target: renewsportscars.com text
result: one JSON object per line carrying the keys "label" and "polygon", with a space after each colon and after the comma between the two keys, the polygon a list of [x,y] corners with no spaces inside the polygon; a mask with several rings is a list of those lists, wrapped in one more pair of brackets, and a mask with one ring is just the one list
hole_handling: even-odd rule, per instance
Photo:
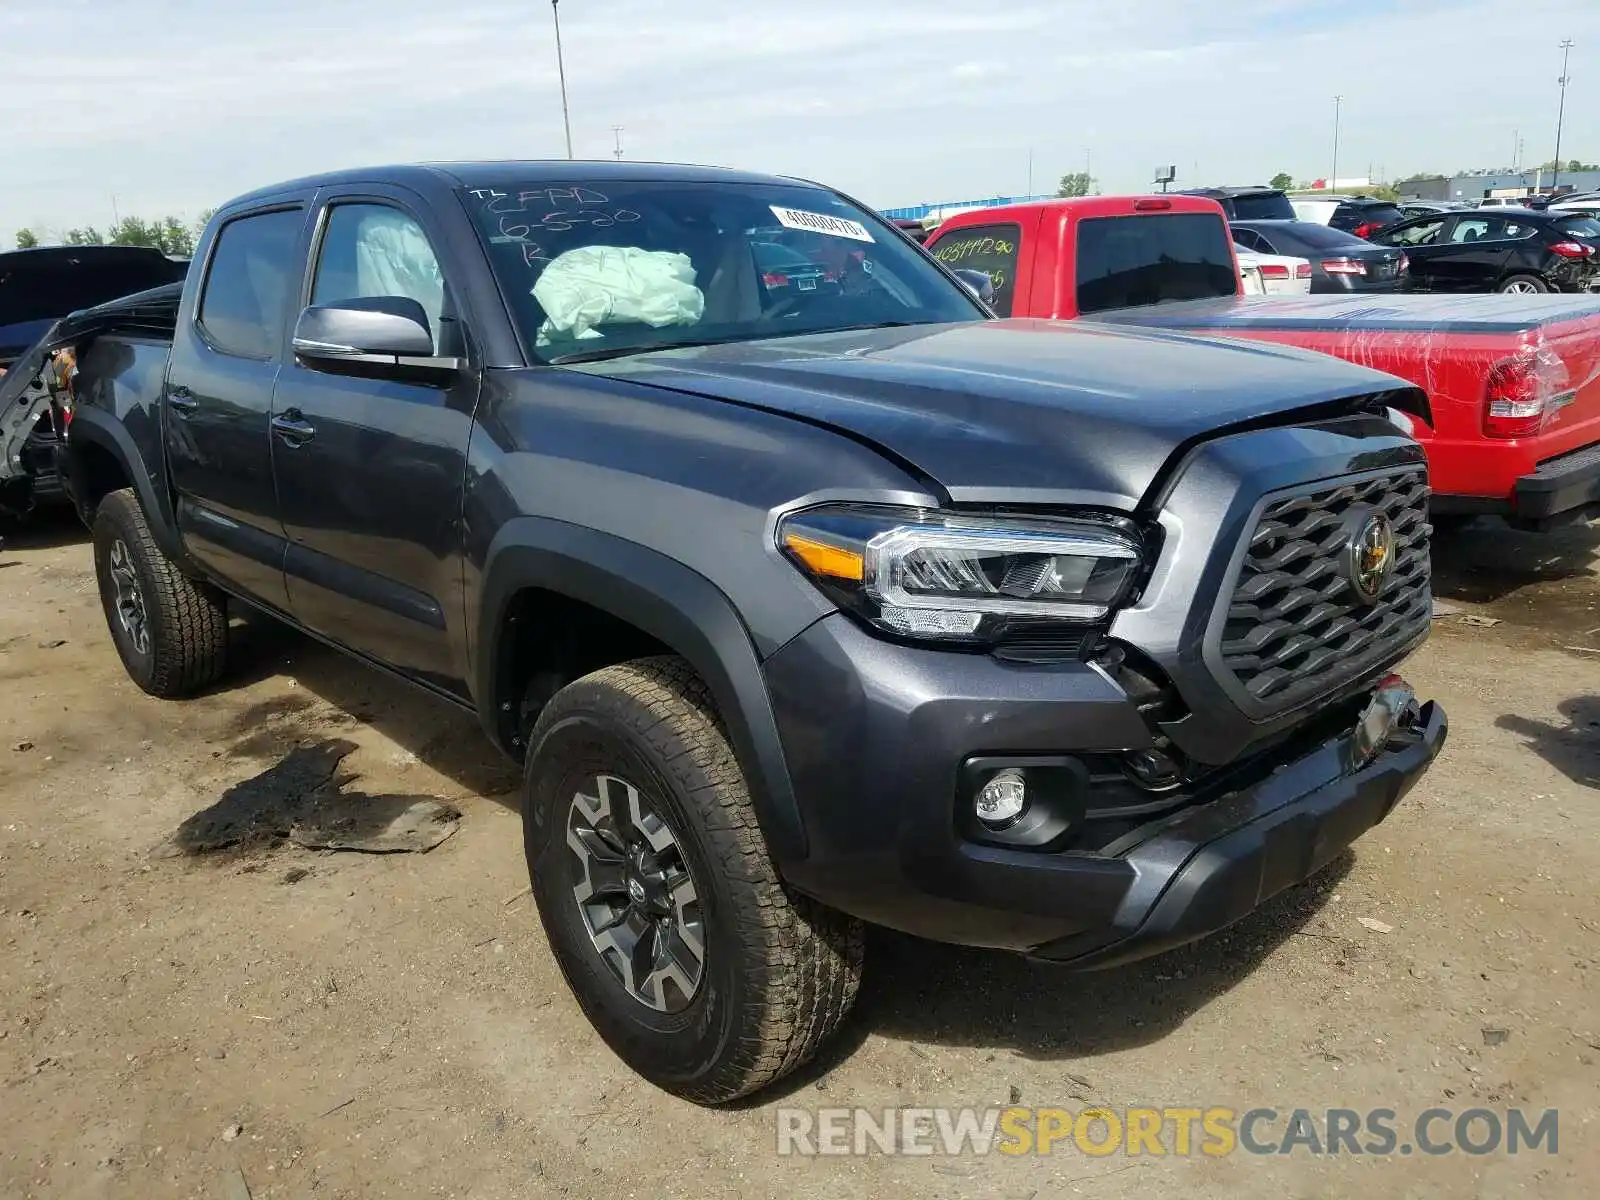
{"label": "renewsportscars.com text", "polygon": [[778,1108],[775,1113],[777,1153],[802,1156],[1052,1154],[1184,1156],[1273,1155],[1356,1156],[1559,1153],[1559,1111],[1428,1108],[1404,1119],[1392,1108],[1279,1109],[1263,1107],[1241,1110],[1227,1107],[1011,1108]]}

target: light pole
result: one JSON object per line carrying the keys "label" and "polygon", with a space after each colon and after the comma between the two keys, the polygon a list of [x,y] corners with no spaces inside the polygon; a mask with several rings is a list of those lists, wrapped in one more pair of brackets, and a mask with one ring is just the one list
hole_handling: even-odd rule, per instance
{"label": "light pole", "polygon": [[570,161],[573,157],[573,151],[564,70],[559,24],[559,0],[551,0],[554,24],[560,86],[567,155]]}
{"label": "light pole", "polygon": [[1560,88],[1560,99],[1558,107],[1558,119],[1556,137],[1555,159],[1552,178],[1551,193],[1553,197],[1557,192],[1557,186],[1561,167],[1560,152],[1562,129],[1564,118],[1564,100],[1566,87],[1569,80],[1567,70],[1569,51],[1575,43],[1569,38],[1559,43],[1563,53],[1563,64],[1561,76],[1558,80]]}
{"label": "light pole", "polygon": [[1342,95],[1334,96],[1335,104],[1335,113],[1333,143],[1333,158],[1332,171],[1328,184],[1329,191],[1337,191],[1337,173],[1340,121],[1340,108],[1342,101]]}
{"label": "light pole", "polygon": [[623,150],[621,137],[624,127],[620,125],[612,126],[615,139],[615,145],[614,156],[619,162],[623,157]]}

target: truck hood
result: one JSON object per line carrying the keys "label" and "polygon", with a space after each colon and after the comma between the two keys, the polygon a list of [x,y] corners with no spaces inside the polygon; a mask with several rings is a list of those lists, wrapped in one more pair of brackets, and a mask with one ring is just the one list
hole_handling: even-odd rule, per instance
{"label": "truck hood", "polygon": [[1132,510],[1176,451],[1230,427],[1320,415],[1370,404],[1375,394],[1394,407],[1426,411],[1423,394],[1399,379],[1314,353],[1258,344],[1028,319],[837,332],[660,351],[570,369],[714,398],[807,420],[868,443],[944,489],[956,504],[1076,503]]}
{"label": "truck hood", "polygon": [[42,248],[0,253],[0,364],[12,360],[42,337],[56,320],[78,310],[184,278],[188,263],[170,259],[157,250],[143,247],[105,246],[72,246]]}

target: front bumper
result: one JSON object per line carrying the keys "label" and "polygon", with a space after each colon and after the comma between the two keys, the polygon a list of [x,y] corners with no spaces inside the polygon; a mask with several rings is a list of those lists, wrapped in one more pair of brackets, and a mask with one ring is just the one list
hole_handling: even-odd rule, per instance
{"label": "front bumper", "polygon": [[[1112,822],[1112,839],[1091,848],[1036,850],[992,844],[963,832],[962,764],[978,755],[1102,755],[1149,748],[1153,738],[1131,699],[1105,671],[1085,662],[1022,666],[983,656],[906,647],[873,638],[841,614],[822,620],[766,662],[768,685],[811,849],[805,859],[783,865],[788,884],[861,919],[939,941],[1012,950],[1079,966],[1102,966],[1150,955],[1224,927],[1325,864],[1390,811],[1428,767],[1446,739],[1445,713],[1432,702],[1416,707],[1376,759],[1360,770],[1349,770],[1350,731],[1286,738],[1256,752],[1211,793],[1161,815]],[[1087,820],[1106,819],[1091,794]]]}
{"label": "front bumper", "polygon": [[1600,504],[1600,442],[1543,462],[1532,472],[1519,478],[1514,486],[1512,508],[1517,517],[1538,522],[1545,522]]}

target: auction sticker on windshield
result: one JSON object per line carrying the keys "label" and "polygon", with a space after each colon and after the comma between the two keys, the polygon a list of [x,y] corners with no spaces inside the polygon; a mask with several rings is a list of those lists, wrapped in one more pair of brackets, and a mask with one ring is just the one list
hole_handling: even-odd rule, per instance
{"label": "auction sticker on windshield", "polygon": [[872,243],[875,239],[865,226],[855,221],[820,213],[772,205],[770,209],[781,224],[789,229],[818,233]]}

